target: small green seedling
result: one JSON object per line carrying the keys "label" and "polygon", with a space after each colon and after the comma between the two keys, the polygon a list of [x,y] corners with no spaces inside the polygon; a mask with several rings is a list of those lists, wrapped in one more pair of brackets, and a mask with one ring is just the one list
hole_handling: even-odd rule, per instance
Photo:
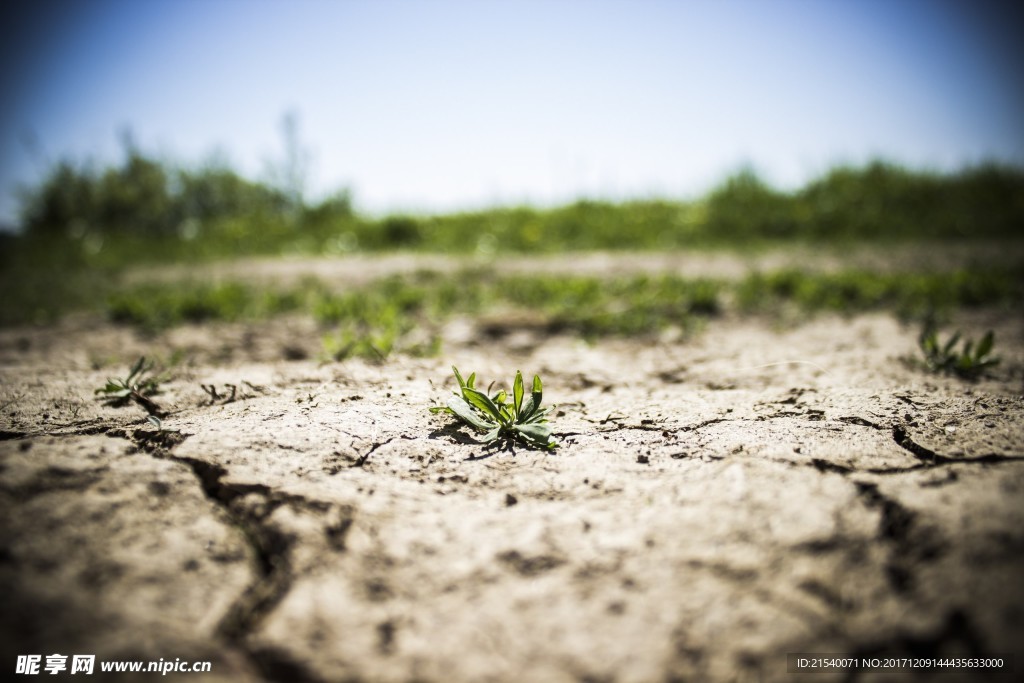
{"label": "small green seedling", "polygon": [[110,406],[119,407],[126,405],[130,402],[135,402],[140,406],[152,417],[160,418],[164,416],[164,410],[148,397],[160,393],[159,384],[167,378],[151,375],[155,363],[147,362],[144,356],[138,359],[124,379],[108,379],[106,385],[94,392],[99,400]]}
{"label": "small green seedling", "polygon": [[446,406],[437,406],[430,409],[432,413],[448,412],[479,432],[484,432],[480,442],[489,444],[504,439],[510,442],[518,441],[528,446],[551,450],[559,445],[552,436],[552,429],[546,418],[548,410],[541,407],[543,389],[540,377],[535,375],[529,397],[525,395],[522,373],[517,371],[514,381],[511,397],[503,389],[489,397],[474,387],[476,376],[475,372],[465,381],[458,370],[453,366],[453,370],[459,385],[459,391],[449,399]]}
{"label": "small green seedling", "polygon": [[961,339],[961,334],[958,330],[944,344],[940,343],[937,332],[933,326],[926,326],[919,338],[919,345],[924,356],[926,367],[935,372],[954,373],[964,378],[975,379],[982,375],[986,369],[998,364],[1000,359],[991,355],[994,344],[994,331],[988,331],[975,348],[974,340],[968,339],[963,341],[960,350],[956,348]]}

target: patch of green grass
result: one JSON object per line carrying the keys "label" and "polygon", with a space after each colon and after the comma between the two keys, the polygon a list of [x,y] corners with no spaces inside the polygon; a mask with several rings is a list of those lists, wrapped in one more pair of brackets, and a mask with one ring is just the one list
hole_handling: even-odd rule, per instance
{"label": "patch of green grass", "polygon": [[[532,328],[540,332],[574,334],[590,340],[609,336],[653,336],[669,327],[688,333],[708,320],[729,312],[775,316],[793,313],[891,311],[908,320],[922,320],[934,313],[940,320],[959,308],[991,307],[1018,312],[1024,299],[1024,270],[1019,268],[970,267],[948,272],[881,273],[859,270],[824,273],[792,269],[749,275],[736,281],[671,275],[575,276],[552,274],[503,275],[482,267],[450,273],[422,272],[376,280],[361,286],[338,289],[312,279],[287,287],[228,282],[171,282],[122,285],[115,272],[93,279],[59,278],[54,286],[68,291],[60,309],[3,307],[6,322],[49,322],[63,310],[101,309],[113,321],[153,332],[188,323],[261,320],[287,313],[311,315],[323,328],[325,356],[338,359],[352,357],[381,358],[395,352],[429,356],[438,351],[441,327],[454,316],[501,318],[527,312]],[[30,291],[30,284],[46,285],[30,276],[20,287]],[[496,335],[505,333],[501,324],[495,326]]]}
{"label": "patch of green grass", "polygon": [[606,280],[594,277],[533,276],[521,277],[495,277],[483,271],[467,271],[448,277],[388,278],[359,289],[335,294],[323,294],[315,300],[312,313],[321,324],[337,328],[325,339],[328,355],[337,358],[355,355],[367,357],[384,356],[393,349],[416,354],[437,352],[437,328],[453,315],[474,315],[484,311],[496,312],[527,311],[544,321],[546,330],[575,333],[587,338],[652,334],[673,324],[688,331],[697,319],[719,313],[721,284],[713,281],[641,276]]}
{"label": "patch of green grass", "polygon": [[783,306],[792,306],[803,312],[827,311],[847,314],[875,310],[892,310],[906,318],[922,318],[930,313],[947,311],[962,307],[1009,306],[1017,302],[1024,291],[1024,273],[1016,270],[974,268],[945,272],[923,273],[880,273],[858,270],[852,270],[833,273],[818,273],[789,269],[766,274],[756,273],[739,282],[735,288],[736,302],[741,311],[753,313],[776,312]]}
{"label": "patch of green grass", "polygon": [[225,321],[262,319],[305,308],[308,291],[304,289],[279,290],[263,288],[233,282],[217,284],[176,283],[172,284],[147,284],[120,289],[110,294],[107,301],[107,315],[114,322],[134,325],[148,331],[157,331],[186,323],[200,323],[210,321]]}
{"label": "patch of green grass", "polygon": [[117,273],[104,269],[87,270],[59,265],[34,265],[30,263],[16,263],[0,269],[0,290],[3,294],[3,303],[0,307],[0,327],[24,324],[48,324],[56,321],[66,314],[77,311],[89,311],[101,308],[106,297],[116,288]]}
{"label": "patch of green grass", "polygon": [[591,338],[612,335],[624,336],[650,334],[672,325],[688,330],[697,318],[714,316],[722,311],[721,294],[726,287],[725,283],[704,279],[691,280],[672,276],[641,276],[617,278],[547,276],[502,279],[488,293],[493,302],[538,312],[548,318],[553,329],[572,331]]}
{"label": "patch of green grass", "polygon": [[389,277],[358,287],[335,291],[316,281],[281,290],[236,283],[206,284],[150,284],[124,288],[110,296],[107,309],[111,319],[153,331],[188,322],[258,320],[289,312],[310,314],[323,327],[325,355],[336,360],[351,357],[383,358],[394,352],[428,356],[438,352],[441,327],[454,316],[474,316],[485,313],[498,319],[526,311],[542,332],[575,334],[588,339],[612,336],[653,336],[671,326],[687,333],[703,322],[732,309],[747,314],[779,315],[784,309],[809,314],[822,311],[850,314],[878,310],[893,311],[908,319],[923,319],[926,315],[947,313],[959,308],[989,306],[1014,309],[1024,300],[1024,276],[1016,270],[968,269],[947,273],[908,273],[884,274],[859,271],[820,273],[793,270],[751,275],[738,281],[685,278],[673,275],[609,277],[544,275],[501,276],[479,269],[448,274],[428,273]]}
{"label": "patch of green grass", "polygon": [[429,409],[433,413],[449,413],[479,432],[483,432],[480,443],[491,444],[503,440],[510,443],[519,442],[531,447],[549,450],[555,449],[559,444],[552,436],[552,429],[547,419],[547,409],[541,408],[543,393],[542,381],[538,375],[534,376],[529,396],[525,395],[524,381],[521,372],[517,371],[510,394],[501,388],[491,396],[475,388],[476,373],[472,373],[465,381],[457,368],[453,366],[453,371],[459,386],[459,391],[449,399],[445,406],[436,406]]}
{"label": "patch of green grass", "polygon": [[312,315],[322,326],[334,328],[323,338],[326,355],[337,361],[348,357],[385,358],[395,350],[412,355],[432,355],[438,351],[440,342],[432,322],[447,314],[460,304],[456,299],[440,301],[436,285],[425,285],[417,282],[426,276],[415,278],[388,277],[369,286],[334,294],[321,291],[312,299]]}
{"label": "patch of green grass", "polygon": [[357,357],[382,360],[394,352],[398,352],[414,356],[433,356],[440,351],[440,338],[435,331],[430,330],[419,336],[415,335],[417,328],[411,319],[397,315],[394,311],[389,309],[370,317],[339,321],[335,329],[324,336],[323,343],[325,354],[333,360],[343,360],[350,357]]}

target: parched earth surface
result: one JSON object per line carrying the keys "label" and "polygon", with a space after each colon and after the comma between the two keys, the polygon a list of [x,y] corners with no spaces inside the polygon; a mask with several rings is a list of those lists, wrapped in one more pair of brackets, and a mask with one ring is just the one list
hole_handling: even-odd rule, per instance
{"label": "parched earth surface", "polygon": [[[885,314],[811,318],[784,326],[760,319],[720,319],[693,337],[585,342],[528,329],[482,332],[472,319],[451,322],[439,358],[318,363],[295,349],[319,338],[312,322],[295,316],[256,325],[228,324],[178,328],[154,338],[88,318],[71,318],[53,327],[0,330],[0,580],[4,668],[21,654],[95,654],[99,660],[209,660],[211,673],[168,675],[167,681],[652,681],[925,680],[936,676],[854,672],[817,676],[787,673],[787,653],[831,653],[861,657],[983,657],[1024,653],[1024,320],[981,313],[956,321],[970,330],[995,328],[1003,362],[989,377],[974,383],[924,372],[903,360],[916,352],[916,330]],[[517,369],[542,375],[560,448],[554,453],[480,446],[446,417],[427,412],[453,390],[450,364],[505,383]],[[143,353],[167,358],[176,350],[185,355],[157,400],[168,412],[159,431],[136,405],[113,409],[93,400],[92,391]],[[937,680],[1000,680],[996,675],[946,671]]]}

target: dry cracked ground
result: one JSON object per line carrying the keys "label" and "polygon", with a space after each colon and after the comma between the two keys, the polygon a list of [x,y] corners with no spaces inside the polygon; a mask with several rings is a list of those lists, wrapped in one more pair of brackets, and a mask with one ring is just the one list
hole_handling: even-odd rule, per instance
{"label": "dry cracked ground", "polygon": [[[453,322],[441,356],[429,359],[392,358],[385,362],[281,360],[294,345],[318,338],[307,320],[181,328],[152,339],[93,320],[72,318],[52,327],[0,331],[0,581],[5,668],[20,654],[91,653],[101,660],[210,660],[212,673],[178,676],[191,681],[651,681],[925,680],[909,674],[847,673],[820,677],[786,673],[787,652],[889,656],[981,656],[1024,653],[1024,323],[985,315],[962,323],[996,328],[1002,365],[976,384],[926,373],[900,360],[915,353],[916,330],[882,314],[847,318],[823,316],[786,326],[758,319],[721,319],[693,338],[587,343],[568,337],[532,338],[530,331],[477,343],[472,321]],[[481,447],[447,419],[427,412],[452,390],[451,364],[506,383],[516,369],[542,375],[561,447],[556,453]],[[173,348],[188,351],[159,400],[169,413],[159,432],[137,407],[110,408],[93,401],[91,391],[141,353],[169,354]],[[997,680],[947,671],[938,680]]]}

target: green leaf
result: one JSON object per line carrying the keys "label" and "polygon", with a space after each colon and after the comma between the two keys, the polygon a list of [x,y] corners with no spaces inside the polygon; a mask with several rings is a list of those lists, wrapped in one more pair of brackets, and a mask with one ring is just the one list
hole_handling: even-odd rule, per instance
{"label": "green leaf", "polygon": [[462,376],[456,367],[453,364],[452,369],[458,382],[460,389],[466,386],[466,382],[464,381]]}
{"label": "green leaf", "polygon": [[990,329],[982,339],[977,348],[975,357],[977,360],[981,360],[990,353],[994,345],[994,332]]}
{"label": "green leaf", "polygon": [[524,436],[529,440],[545,447],[552,448],[557,444],[551,438],[552,429],[550,425],[546,424],[530,423],[532,424],[517,425],[513,428],[518,432]]}
{"label": "green leaf", "polygon": [[511,405],[506,403],[497,405],[501,414],[501,423],[507,425],[515,423],[516,419]]}
{"label": "green leaf", "polygon": [[949,356],[956,344],[959,340],[962,334],[958,331],[949,339],[944,347],[942,352],[944,356]]}
{"label": "green leaf", "polygon": [[127,379],[127,383],[131,383],[132,378],[141,372],[145,363],[145,356],[141,356],[132,367],[130,371]]}
{"label": "green leaf", "polygon": [[531,395],[528,400],[529,407],[529,411],[524,411],[525,417],[520,419],[529,419],[540,407],[542,401],[543,391],[542,383],[539,375],[535,375],[533,381]]}
{"label": "green leaf", "polygon": [[937,346],[936,333],[933,327],[927,326],[923,328],[921,333],[918,338],[919,344],[922,348],[927,347],[933,347]]}
{"label": "green leaf", "polygon": [[497,440],[499,437],[501,428],[499,426],[488,432],[482,437],[478,440],[482,443],[490,443]]}
{"label": "green leaf", "polygon": [[524,385],[521,371],[517,371],[513,386],[513,397],[515,413],[517,417],[521,417],[521,413],[524,391]]}
{"label": "green leaf", "polygon": [[495,428],[495,423],[486,419],[475,412],[471,405],[461,398],[453,396],[448,400],[448,406],[453,413],[462,420],[471,426],[481,431],[488,431]]}
{"label": "green leaf", "polygon": [[536,405],[532,394],[524,399],[523,405],[518,417],[520,422],[524,422],[529,420],[536,410]]}
{"label": "green leaf", "polygon": [[490,417],[497,421],[501,421],[501,413],[497,407],[486,394],[467,386],[463,388],[462,394],[467,403],[475,407]]}
{"label": "green leaf", "polygon": [[476,374],[475,372],[470,375],[467,384],[471,389],[475,386]]}
{"label": "green leaf", "polygon": [[533,423],[545,421],[546,417],[548,413],[548,409],[541,409],[534,412],[530,417],[525,420],[519,421],[522,423]]}
{"label": "green leaf", "polygon": [[552,432],[552,428],[550,424],[544,423],[537,423],[533,424],[526,424],[513,426],[515,430],[523,433],[535,438],[542,438],[546,439]]}

